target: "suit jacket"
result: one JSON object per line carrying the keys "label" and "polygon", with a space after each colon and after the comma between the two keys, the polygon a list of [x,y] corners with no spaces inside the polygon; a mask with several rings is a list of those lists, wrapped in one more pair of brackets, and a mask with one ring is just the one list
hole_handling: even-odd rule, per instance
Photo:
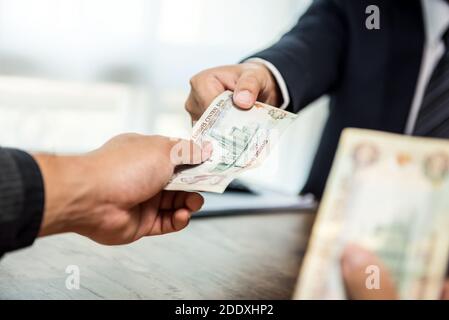
{"label": "suit jacket", "polygon": [[[297,112],[325,93],[330,95],[330,113],[303,193],[311,193],[321,197],[336,149],[341,131],[346,127],[358,127],[400,133],[404,132],[415,91],[420,69],[425,38],[424,24],[420,0],[316,0],[301,18],[295,27],[271,47],[254,55],[270,62],[280,71],[287,85],[291,99],[289,110]],[[368,16],[365,12],[368,5],[378,5],[380,12],[380,29],[367,30],[364,22]]]}
{"label": "suit jacket", "polygon": [[44,188],[43,181],[39,167],[32,157],[27,153],[17,150],[0,148],[0,256],[6,252],[27,246],[33,243],[39,231],[44,209]]}

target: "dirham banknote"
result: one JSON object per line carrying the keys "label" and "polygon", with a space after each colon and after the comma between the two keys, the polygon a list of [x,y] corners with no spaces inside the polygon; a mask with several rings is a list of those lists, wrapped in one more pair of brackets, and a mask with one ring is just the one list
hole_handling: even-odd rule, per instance
{"label": "dirham banknote", "polygon": [[183,168],[174,174],[165,189],[169,190],[202,191],[222,193],[233,179],[245,171],[257,166],[265,159],[277,142],[283,132],[297,117],[296,115],[272,106],[258,102],[249,110],[242,110],[233,104],[233,94],[230,90],[220,95],[214,100],[194,126],[191,138],[194,142],[200,145],[207,141],[213,144],[213,152],[211,158],[202,164],[191,167]]}
{"label": "dirham banknote", "polygon": [[449,244],[449,142],[444,140],[410,137],[361,129],[346,129],[342,135],[336,156],[315,223],[300,275],[294,299],[345,299],[345,294],[340,267],[340,260],[343,248],[350,242],[374,252],[385,264],[393,279],[401,299],[439,299],[448,262]]}

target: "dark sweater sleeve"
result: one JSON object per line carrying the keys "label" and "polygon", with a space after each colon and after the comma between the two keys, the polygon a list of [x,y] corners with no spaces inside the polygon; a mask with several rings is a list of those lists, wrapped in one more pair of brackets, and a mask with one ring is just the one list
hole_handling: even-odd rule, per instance
{"label": "dark sweater sleeve", "polygon": [[333,88],[338,84],[343,55],[348,37],[344,6],[346,0],[315,0],[295,26],[271,47],[255,54],[251,58],[260,58],[270,62],[277,68],[285,81],[289,92],[291,102],[288,107],[289,111],[297,112],[310,103],[324,94],[332,93]]}
{"label": "dark sweater sleeve", "polygon": [[44,186],[42,176],[39,168],[35,160],[29,154],[19,150],[12,149],[0,148],[0,256],[6,252],[28,246],[33,243],[38,234],[42,220],[44,209]]}

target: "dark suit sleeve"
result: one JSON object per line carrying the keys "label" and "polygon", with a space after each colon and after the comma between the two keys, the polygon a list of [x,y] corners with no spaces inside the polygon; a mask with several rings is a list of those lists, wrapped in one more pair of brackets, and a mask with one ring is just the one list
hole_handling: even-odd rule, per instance
{"label": "dark suit sleeve", "polygon": [[287,85],[291,101],[288,107],[290,111],[298,112],[311,102],[324,94],[331,92],[334,86],[338,83],[339,71],[345,46],[348,37],[345,24],[344,11],[341,4],[345,1],[329,0],[316,0],[299,20],[296,26],[271,47],[254,55],[253,57],[261,58],[270,62],[279,70]]}
{"label": "dark suit sleeve", "polygon": [[33,158],[28,154],[22,151],[11,149],[0,148],[0,256],[6,252],[28,246],[32,244],[38,233],[42,219],[44,208],[44,188],[43,181],[39,167]]}

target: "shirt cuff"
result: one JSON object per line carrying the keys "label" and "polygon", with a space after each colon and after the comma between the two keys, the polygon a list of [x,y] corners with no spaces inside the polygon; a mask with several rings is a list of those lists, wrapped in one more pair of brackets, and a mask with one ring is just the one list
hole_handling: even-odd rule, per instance
{"label": "shirt cuff", "polygon": [[3,186],[11,191],[14,185],[16,191],[10,193],[11,198],[15,198],[9,200],[17,205],[10,207],[9,217],[1,221],[0,229],[2,234],[0,237],[0,253],[18,249],[31,245],[38,235],[42,221],[44,212],[44,184],[42,175],[38,165],[32,156],[25,152],[19,150],[3,148],[0,151],[5,153],[5,159],[9,159],[10,166],[9,170],[14,173],[15,178],[10,180],[3,181]]}
{"label": "shirt cuff", "polygon": [[282,96],[283,102],[279,108],[282,109],[286,109],[290,103],[290,97],[286,83],[283,77],[277,68],[270,62],[266,60],[259,58],[252,58],[245,60],[245,62],[255,62],[263,64],[263,65],[269,69],[276,81],[280,90]]}

